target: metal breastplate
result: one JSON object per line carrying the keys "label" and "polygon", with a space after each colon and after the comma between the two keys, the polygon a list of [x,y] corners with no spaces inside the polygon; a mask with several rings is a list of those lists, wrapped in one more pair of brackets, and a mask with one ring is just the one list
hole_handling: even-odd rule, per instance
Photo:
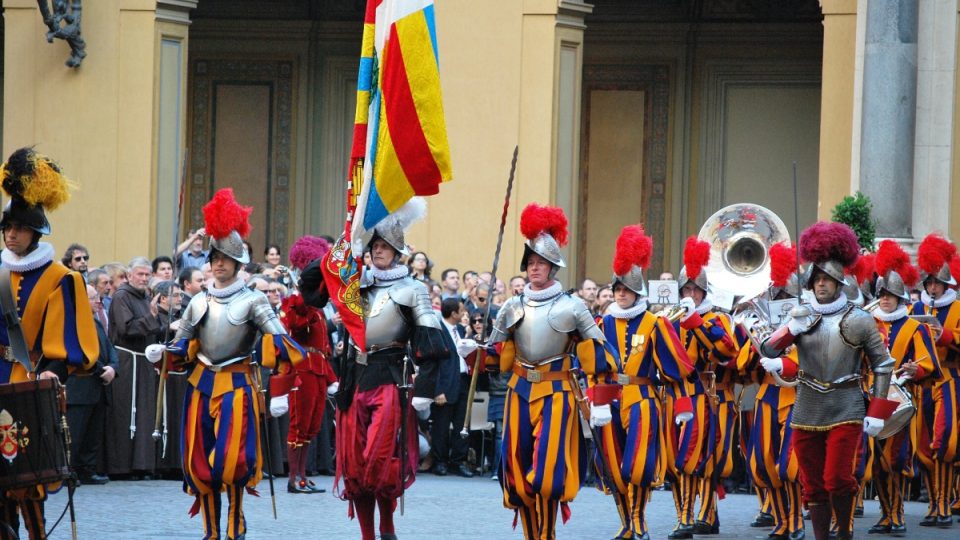
{"label": "metal breastplate", "polygon": [[[845,341],[841,329],[841,322],[848,310],[844,309],[837,313],[823,316],[811,331],[796,338],[799,358],[799,368],[805,377],[811,377],[821,382],[836,383],[860,377],[862,365],[862,349],[853,347]],[[795,426],[829,426],[851,421],[861,421],[865,414],[863,395],[860,385],[846,386],[822,392],[802,383],[797,388],[797,398],[792,421]]]}
{"label": "metal breastplate", "polygon": [[[541,302],[525,299],[523,306],[524,314],[523,319],[514,330],[513,334],[518,360],[531,365],[546,362],[558,356],[568,352],[571,338],[567,333],[563,333],[555,329],[550,322],[550,317],[563,314],[550,313],[556,298]],[[565,306],[556,306],[562,308]]]}
{"label": "metal breastplate", "polygon": [[365,325],[366,331],[365,336],[367,349],[372,350],[394,343],[407,341],[411,330],[411,324],[405,317],[400,306],[391,297],[389,293],[390,286],[383,286],[375,285],[363,290],[364,299]]}
{"label": "metal breastplate", "polygon": [[251,302],[250,296],[241,293],[224,299],[214,298],[209,299],[205,315],[197,330],[201,346],[197,357],[204,363],[211,366],[220,366],[227,365],[250,356],[256,342],[257,330],[249,323]]}

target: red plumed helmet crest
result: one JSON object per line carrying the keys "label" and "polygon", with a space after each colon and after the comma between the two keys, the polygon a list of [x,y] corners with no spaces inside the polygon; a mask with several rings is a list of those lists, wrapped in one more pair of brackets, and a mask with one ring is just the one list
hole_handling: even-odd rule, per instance
{"label": "red plumed helmet crest", "polygon": [[859,251],[857,236],[850,227],[842,223],[821,221],[816,223],[808,228],[800,235],[799,242],[800,256],[805,261],[819,264],[828,261],[836,261],[843,267],[849,267],[856,261]]}
{"label": "red plumed helmet crest", "polygon": [[616,251],[613,263],[613,271],[615,275],[622,276],[628,273],[634,265],[646,270],[649,266],[653,248],[653,239],[645,234],[642,224],[624,226],[616,242]]}
{"label": "red plumed helmet crest", "polygon": [[876,266],[877,254],[869,253],[864,255],[859,256],[853,264],[845,270],[852,275],[856,278],[858,284],[862,284],[866,281],[873,279]]}
{"label": "red plumed helmet crest", "polygon": [[554,238],[559,246],[563,248],[567,243],[568,227],[568,220],[561,208],[542,205],[531,203],[525,207],[521,214],[520,223],[521,233],[529,240],[533,240],[542,233],[548,234]]}
{"label": "red plumed helmet crest", "polygon": [[[917,254],[918,264],[921,270],[928,274],[937,274],[941,269],[945,263],[948,263],[955,259],[957,250],[956,246],[948,240],[936,233],[932,233],[925,237],[919,246]],[[953,275],[953,268],[951,264],[951,274]]]}
{"label": "red plumed helmet crest", "polygon": [[898,271],[906,287],[913,288],[918,284],[920,277],[919,272],[913,264],[907,263]]}
{"label": "red plumed helmet crest", "polygon": [[876,272],[882,277],[892,270],[903,276],[901,271],[905,265],[910,265],[910,257],[896,241],[887,239],[880,242],[876,255]]}
{"label": "red plumed helmet crest", "polygon": [[224,188],[217,191],[212,199],[202,209],[205,221],[206,233],[213,238],[220,240],[230,235],[231,231],[236,231],[244,239],[249,233],[251,228],[249,217],[252,211],[252,207],[243,207],[235,200],[232,188]]}
{"label": "red plumed helmet crest", "polygon": [[305,235],[296,240],[291,247],[289,257],[292,265],[301,270],[305,269],[308,264],[316,259],[322,258],[331,248],[330,244],[323,238],[310,235]]}
{"label": "red plumed helmet crest", "polygon": [[797,270],[796,251],[786,240],[772,245],[769,250],[771,279],[773,286],[781,288],[786,287],[790,277]]}
{"label": "red plumed helmet crest", "polygon": [[684,265],[686,268],[687,278],[694,281],[700,274],[703,268],[709,263],[710,253],[710,244],[704,240],[699,240],[697,236],[691,236],[686,240],[684,252]]}

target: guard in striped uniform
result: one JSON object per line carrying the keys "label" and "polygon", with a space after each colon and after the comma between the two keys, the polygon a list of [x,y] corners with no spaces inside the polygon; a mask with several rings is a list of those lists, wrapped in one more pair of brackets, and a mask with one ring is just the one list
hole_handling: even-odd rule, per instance
{"label": "guard in striped uniform", "polygon": [[[521,261],[521,271],[526,271],[528,283],[522,295],[510,298],[499,311],[489,343],[494,346],[500,371],[511,373],[506,400],[499,476],[505,506],[519,513],[525,539],[551,540],[555,538],[555,523],[559,511],[565,520],[569,517],[568,502],[573,500],[580,487],[582,438],[577,409],[571,389],[570,371],[579,368],[574,349],[577,341],[583,339],[605,340],[583,302],[566,294],[554,275],[566,264],[559,253],[567,238],[567,220],[561,209],[531,204],[521,214],[521,231],[527,239]],[[595,421],[603,414],[597,409]]]}
{"label": "guard in striped uniform", "polygon": [[695,371],[670,321],[648,311],[647,290],[644,274],[649,262],[653,244],[640,225],[625,226],[617,240],[612,279],[615,301],[600,324],[608,346],[590,340],[578,348],[580,362],[586,372],[592,372],[590,393],[595,407],[609,406],[613,422],[600,428],[601,441],[597,441],[597,455],[609,476],[598,473],[598,487],[616,497],[622,525],[615,539],[649,539],[645,514],[645,506],[653,487],[661,484],[667,473],[667,453],[662,446],[673,443],[664,439],[664,408],[655,381],[669,387],[676,397],[674,411],[677,423],[692,418],[692,407],[684,381]]}
{"label": "guard in striped uniform", "polygon": [[957,274],[960,270],[960,261],[955,246],[943,237],[931,233],[922,241],[918,249],[918,260],[923,286],[921,300],[913,304],[911,313],[917,315],[934,315],[942,327],[942,332],[936,342],[937,355],[943,376],[941,381],[920,384],[921,404],[918,410],[920,429],[917,453],[930,499],[927,515],[920,522],[921,526],[951,527],[952,523],[951,510],[951,492],[954,480],[960,434],[958,419],[960,400],[960,315],[960,302],[956,301]]}
{"label": "guard in striped uniform", "polygon": [[[207,290],[193,297],[184,311],[178,331],[168,349],[168,369],[179,370],[190,368],[182,418],[181,447],[184,492],[196,498],[190,515],[202,514],[205,540],[221,539],[221,491],[228,495],[227,539],[245,539],[246,525],[243,510],[243,497],[245,490],[255,494],[254,488],[262,478],[262,458],[260,444],[260,416],[263,412],[258,366],[251,364],[254,350],[265,368],[278,370],[282,375],[291,373],[292,365],[302,361],[305,352],[287,334],[265,296],[249,288],[236,276],[242,266],[251,260],[242,239],[250,230],[248,218],[251,208],[241,206],[234,200],[232,189],[221,189],[203,209],[207,233],[210,237],[210,260],[214,281]],[[161,361],[163,345],[150,345],[145,352],[150,361]]]}
{"label": "guard in striped uniform", "polygon": [[[684,315],[674,325],[690,360],[695,365],[699,378],[684,383],[692,401],[693,419],[679,432],[671,421],[665,422],[667,433],[671,440],[678,441],[674,464],[673,494],[678,515],[678,525],[668,538],[690,538],[692,534],[716,534],[720,531],[716,505],[718,497],[725,496],[717,481],[732,474],[734,462],[733,449],[737,416],[735,403],[734,384],[737,373],[736,360],[739,351],[730,320],[726,315],[716,312],[707,296],[709,288],[707,275],[703,269],[709,262],[710,244],[692,237],[687,240],[684,255],[685,266],[680,272],[678,282]],[[667,419],[673,418],[675,412],[674,403],[678,397],[668,388],[665,393],[667,397]],[[694,522],[694,505],[697,494],[701,499],[701,505]]]}
{"label": "guard in striped uniform", "polygon": [[[63,384],[73,370],[90,371],[99,357],[99,343],[91,312],[83,298],[86,288],[81,274],[69,270],[56,259],[53,245],[39,240],[52,231],[44,210],[52,211],[68,199],[67,182],[56,163],[26,147],[14,152],[0,169],[3,189],[11,199],[3,210],[0,223],[6,248],[0,254],[0,268],[9,272],[11,289],[16,301],[20,324],[29,354],[30,369],[13,359],[6,323],[0,318],[0,345],[6,354],[0,354],[0,384],[18,383],[39,378],[59,378]],[[15,489],[0,493],[0,522],[7,525],[16,533],[22,520],[31,540],[46,539],[44,505],[47,494],[59,490],[61,483]],[[5,527],[0,527],[0,539],[13,540]],[[0,294],[12,294],[1,290]]]}
{"label": "guard in striped uniform", "polygon": [[[755,400],[754,415],[745,452],[747,468],[757,488],[769,502],[773,519],[773,529],[769,536],[770,540],[798,540],[805,538],[798,464],[791,445],[793,433],[790,423],[796,396],[795,387],[779,386],[770,371],[782,371],[784,362],[797,366],[796,349],[792,348],[779,358],[771,359],[761,357],[755,346],[743,344],[738,359],[738,369],[744,378],[759,385]],[[796,260],[794,248],[784,243],[772,245],[769,251],[771,263],[771,282],[770,296],[774,301],[799,297],[799,281],[795,272]]]}
{"label": "guard in striped uniform", "polygon": [[[879,303],[873,314],[892,356],[896,360],[895,371],[903,371],[900,382],[911,391],[915,406],[919,405],[920,382],[927,378],[939,381],[941,374],[934,344],[927,326],[908,316],[909,293],[907,284],[915,284],[919,274],[909,263],[909,257],[895,241],[885,239],[878,249],[877,270],[880,275],[876,284]],[[886,439],[874,439],[873,477],[882,511],[881,519],[869,530],[870,534],[892,534],[900,536],[907,534],[904,519],[904,479],[911,480],[914,476],[914,465],[919,424],[915,415],[906,428]]]}

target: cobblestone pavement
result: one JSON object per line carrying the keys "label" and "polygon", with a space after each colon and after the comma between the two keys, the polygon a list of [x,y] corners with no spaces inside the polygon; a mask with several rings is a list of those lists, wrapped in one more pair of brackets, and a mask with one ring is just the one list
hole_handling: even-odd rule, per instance
{"label": "cobblestone pavement", "polygon": [[[188,519],[187,512],[193,500],[181,492],[179,481],[115,481],[103,486],[81,486],[76,493],[79,539],[126,540],[160,538],[200,538],[202,525],[199,518]],[[488,478],[439,477],[423,474],[407,493],[405,515],[396,517],[397,533],[401,539],[469,539],[523,538],[520,531],[510,529],[514,514],[501,507],[499,486]],[[328,489],[328,493],[311,495],[287,494],[283,478],[276,480],[278,521],[273,521],[267,481],[259,486],[260,498],[248,497],[245,501],[249,540],[299,538],[322,539],[359,538],[357,523],[347,519],[347,504],[330,495],[331,477],[316,477],[317,483]],[[616,510],[611,499],[586,486],[571,506],[573,516],[567,524],[558,526],[558,539],[606,539],[616,534]],[[769,531],[747,527],[757,510],[757,499],[751,495],[731,495],[720,502],[721,534],[696,538],[711,539],[765,539]],[[665,538],[676,520],[669,492],[657,491],[647,509],[652,538]],[[908,539],[941,539],[955,537],[960,528],[956,522],[951,530],[921,528],[916,525],[927,505],[907,502]],[[879,510],[876,501],[867,501],[864,517],[856,520],[857,538],[867,539],[866,530],[876,521]],[[51,497],[47,505],[47,518],[50,527],[66,504],[65,489]],[[65,540],[70,538],[69,518],[65,517],[50,539]],[[885,538],[871,535],[872,539]]]}

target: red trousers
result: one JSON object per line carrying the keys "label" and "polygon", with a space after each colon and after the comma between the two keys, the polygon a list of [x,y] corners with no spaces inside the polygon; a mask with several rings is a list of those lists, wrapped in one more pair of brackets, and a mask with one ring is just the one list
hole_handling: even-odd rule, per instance
{"label": "red trousers", "polygon": [[[353,401],[348,409],[337,412],[336,436],[337,452],[337,479],[343,478],[344,488],[340,494],[341,498],[351,500],[372,495],[381,498],[398,498],[402,491],[401,486],[408,488],[414,481],[418,460],[418,437],[415,412],[410,405],[410,395],[404,404],[406,423],[406,465],[401,467],[401,452],[399,438],[402,411],[397,386],[393,384],[385,384],[366,391],[356,391]],[[401,469],[404,477],[401,485]]]}
{"label": "red trousers", "polygon": [[860,457],[863,427],[860,423],[839,425],[826,431],[810,431],[794,428],[793,433],[793,450],[798,460],[800,479],[803,489],[804,502],[808,504],[829,504],[831,495],[847,495],[856,493],[859,489],[859,483],[854,474]]}
{"label": "red trousers", "polygon": [[297,376],[299,381],[297,388],[289,393],[289,406],[290,424],[287,439],[288,445],[293,446],[307,445],[319,433],[326,403],[326,379],[312,372],[299,372]]}

